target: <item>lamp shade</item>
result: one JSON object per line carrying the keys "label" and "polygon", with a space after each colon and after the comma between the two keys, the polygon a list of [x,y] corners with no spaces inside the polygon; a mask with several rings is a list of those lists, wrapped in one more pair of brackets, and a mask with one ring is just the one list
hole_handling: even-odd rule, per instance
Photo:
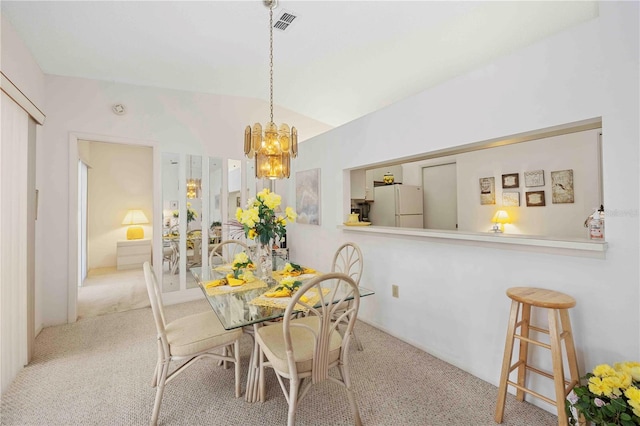
{"label": "lamp shade", "polygon": [[506,211],[502,210],[498,210],[495,214],[491,222],[503,224],[508,223],[509,223],[509,217]]}
{"label": "lamp shade", "polygon": [[129,210],[126,215],[122,223],[124,225],[130,225],[127,230],[127,240],[144,239],[144,231],[142,227],[133,225],[145,224],[149,222],[146,216],[142,210]]}
{"label": "lamp shade", "polygon": [[126,215],[121,225],[126,225],[145,224],[149,223],[148,219],[142,210],[129,210]]}

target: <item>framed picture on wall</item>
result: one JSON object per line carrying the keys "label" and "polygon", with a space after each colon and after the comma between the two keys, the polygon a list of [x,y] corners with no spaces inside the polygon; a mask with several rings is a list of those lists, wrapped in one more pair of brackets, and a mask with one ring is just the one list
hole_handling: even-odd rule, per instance
{"label": "framed picture on wall", "polygon": [[519,188],[519,174],[517,173],[512,173],[510,174],[503,174],[502,177],[502,188]]}
{"label": "framed picture on wall", "polygon": [[570,170],[554,171],[551,172],[552,193],[552,203],[574,203],[573,170],[569,169]]}
{"label": "framed picture on wall", "polygon": [[530,192],[526,192],[526,206],[529,207],[541,206],[545,206],[545,191],[532,191]]}
{"label": "framed picture on wall", "polygon": [[480,197],[481,205],[490,205],[495,204],[495,181],[494,177],[479,178],[480,188]]}
{"label": "framed picture on wall", "polygon": [[502,197],[502,202],[503,206],[513,207],[514,206],[520,206],[520,193],[518,192],[503,192]]}
{"label": "framed picture on wall", "polygon": [[296,173],[296,207],[297,215],[296,222],[314,225],[320,225],[320,168],[302,171]]}
{"label": "framed picture on wall", "polygon": [[544,170],[536,170],[534,171],[528,171],[524,172],[525,187],[537,187],[545,185],[544,176]]}

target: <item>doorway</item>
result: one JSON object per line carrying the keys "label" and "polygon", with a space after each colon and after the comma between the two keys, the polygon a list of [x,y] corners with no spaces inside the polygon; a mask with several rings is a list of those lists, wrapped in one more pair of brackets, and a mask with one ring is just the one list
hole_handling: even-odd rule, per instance
{"label": "doorway", "polygon": [[423,197],[424,213],[423,220],[425,229],[457,230],[458,226],[457,221],[457,170],[456,163],[447,163],[447,164],[425,167],[422,168],[422,175]]}
{"label": "doorway", "polygon": [[[75,141],[77,157],[74,167],[76,181],[74,185],[74,191],[77,214],[71,219],[75,219],[74,250],[70,254],[70,268],[74,268],[73,290],[69,286],[69,323],[81,317],[93,316],[139,308],[149,305],[142,265],[144,261],[151,261],[151,251],[153,236],[154,184],[154,167],[155,159],[153,146],[87,137],[78,137]],[[140,224],[144,231],[141,239],[136,241],[148,247],[148,255],[136,265],[130,265],[123,261],[122,246],[131,241],[127,240],[127,226],[123,221],[130,210],[142,210],[148,219],[147,223]]]}

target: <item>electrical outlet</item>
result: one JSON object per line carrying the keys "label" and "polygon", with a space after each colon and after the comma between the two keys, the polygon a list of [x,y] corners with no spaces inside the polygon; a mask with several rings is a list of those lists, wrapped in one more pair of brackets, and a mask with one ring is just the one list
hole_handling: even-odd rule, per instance
{"label": "electrical outlet", "polygon": [[399,292],[398,285],[392,285],[392,297],[397,298],[399,297]]}

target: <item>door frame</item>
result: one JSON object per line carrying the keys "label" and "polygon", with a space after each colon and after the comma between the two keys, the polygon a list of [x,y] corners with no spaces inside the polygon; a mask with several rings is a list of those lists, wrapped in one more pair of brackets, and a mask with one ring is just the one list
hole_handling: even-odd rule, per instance
{"label": "door frame", "polygon": [[[67,323],[75,323],[77,318],[78,268],[78,246],[79,240],[78,225],[79,221],[78,214],[78,163],[80,159],[78,149],[78,140],[84,140],[129,145],[151,147],[153,160],[152,171],[153,213],[161,211],[161,179],[160,172],[161,161],[159,145],[156,141],[145,140],[80,132],[69,132],[69,179],[68,230],[69,234],[68,253],[68,296]],[[162,262],[162,250],[152,250],[152,261],[157,275]],[[153,230],[162,229],[161,217],[154,213],[152,223]],[[152,247],[161,247],[161,232],[153,232]]]}

